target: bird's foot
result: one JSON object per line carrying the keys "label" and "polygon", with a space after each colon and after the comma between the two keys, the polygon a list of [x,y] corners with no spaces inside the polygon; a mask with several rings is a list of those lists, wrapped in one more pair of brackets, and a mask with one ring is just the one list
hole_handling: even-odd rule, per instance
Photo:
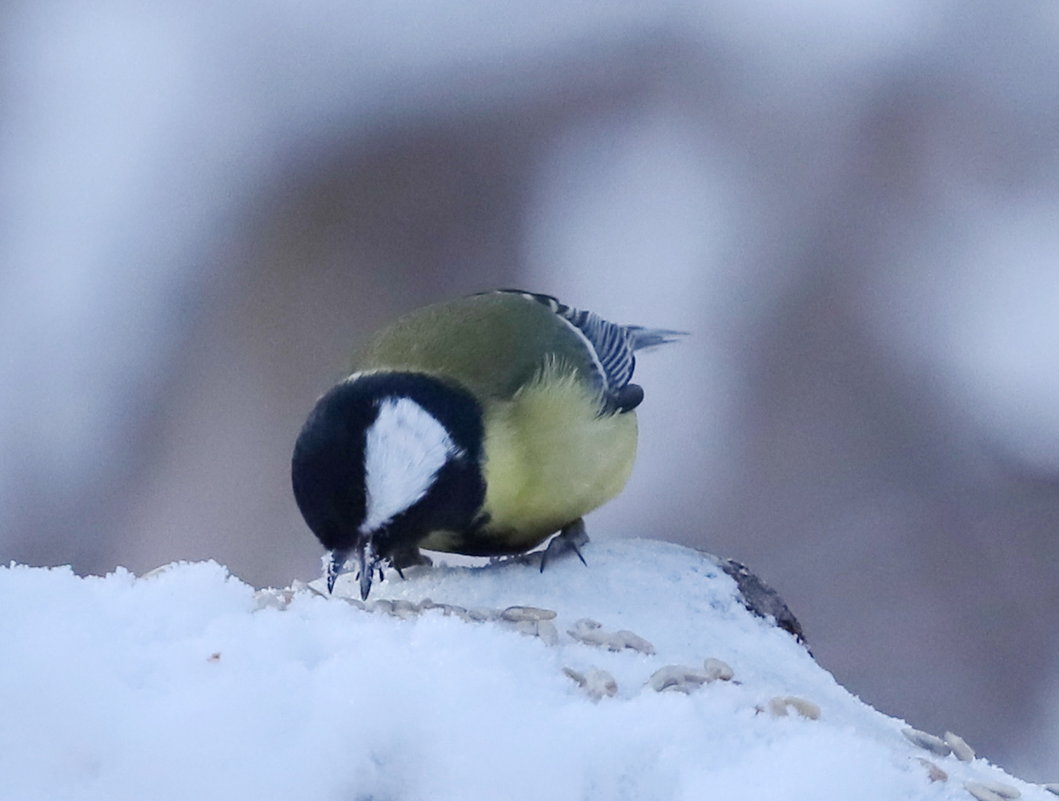
{"label": "bird's foot", "polygon": [[328,593],[332,593],[336,580],[345,570],[346,563],[349,556],[349,550],[336,550],[326,554],[324,558],[325,568],[324,574]]}
{"label": "bird's foot", "polygon": [[588,565],[579,549],[590,541],[582,517],[576,520],[564,526],[559,533],[550,542],[542,554],[540,568],[540,572],[543,572],[548,562],[563,555],[573,552],[583,564]]}
{"label": "bird's foot", "polygon": [[433,566],[432,560],[421,552],[416,546],[411,547],[394,553],[390,556],[390,561],[391,565],[402,579],[404,578],[403,568],[414,566]]}

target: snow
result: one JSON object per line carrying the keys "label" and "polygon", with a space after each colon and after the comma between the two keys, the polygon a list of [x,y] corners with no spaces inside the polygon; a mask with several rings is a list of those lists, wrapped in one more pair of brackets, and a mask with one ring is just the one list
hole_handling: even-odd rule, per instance
{"label": "snow", "polygon": [[[255,591],[215,563],[179,563],[138,578],[121,568],[105,577],[77,577],[67,568],[0,568],[4,660],[0,664],[0,766],[4,798],[17,799],[379,799],[731,799],[969,799],[963,781],[998,781],[1021,788],[1024,798],[1053,798],[1045,790],[1014,780],[981,760],[966,764],[918,750],[900,734],[903,724],[864,705],[835,682],[790,635],[743,609],[733,582],[700,552],[661,542],[631,540],[588,545],[588,569],[572,558],[553,562],[542,575],[533,562],[512,560],[483,567],[421,567],[377,583],[367,611],[340,596],[357,591],[350,575],[342,576],[332,599],[303,584],[297,591]],[[523,634],[502,620],[471,622],[443,612],[442,603],[480,611],[524,604],[556,611],[557,644]],[[645,684],[655,670],[672,663],[701,668],[705,657],[721,658],[734,669],[734,680],[710,682],[689,693],[655,691]],[[566,632],[588,616],[608,630],[629,629],[650,641],[657,653],[615,652],[578,642]],[[617,680],[617,696],[593,700],[562,671],[606,670]],[[794,695],[820,706],[820,719],[769,714],[769,700]],[[369,609],[380,599],[420,601],[428,597],[438,606],[401,617]],[[949,781],[932,783],[916,757],[930,757],[949,774]]]}

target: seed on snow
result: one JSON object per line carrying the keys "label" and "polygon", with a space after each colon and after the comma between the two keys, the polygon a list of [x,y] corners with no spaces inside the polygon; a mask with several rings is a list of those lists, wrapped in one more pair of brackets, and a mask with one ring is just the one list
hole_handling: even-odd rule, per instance
{"label": "seed on snow", "polygon": [[951,749],[954,756],[959,760],[965,762],[970,762],[974,760],[976,755],[974,751],[966,742],[963,738],[947,730],[943,735],[943,740]]}
{"label": "seed on snow", "polygon": [[820,707],[811,701],[795,696],[778,696],[770,699],[768,706],[769,712],[775,717],[786,717],[789,710],[793,710],[799,715],[811,720],[819,720],[821,713]]}
{"label": "seed on snow", "polygon": [[948,756],[951,752],[952,748],[941,739],[935,736],[907,726],[907,728],[902,729],[902,733],[910,742],[939,756]]}
{"label": "seed on snow", "polygon": [[368,607],[372,613],[394,614],[394,605],[392,601],[385,599],[379,599],[375,601]]}
{"label": "seed on snow", "polygon": [[573,680],[593,699],[598,700],[603,697],[612,697],[617,694],[618,687],[615,679],[607,671],[595,669],[590,670],[586,675],[568,667],[563,667],[563,673]]}
{"label": "seed on snow", "polygon": [[667,665],[655,671],[649,678],[648,683],[653,689],[659,692],[668,691],[675,691],[688,693],[711,680],[705,672],[687,666],[677,665]]}
{"label": "seed on snow", "polygon": [[397,617],[401,619],[408,619],[416,616],[419,610],[415,604],[403,599],[398,599],[393,602],[392,613]]}
{"label": "seed on snow", "polygon": [[[964,782],[964,788],[978,801],[1004,801],[1008,799],[1018,798],[1021,794],[1017,789],[1004,785],[998,785],[994,783],[978,782]],[[1014,792],[1016,795],[1007,795],[996,791],[998,787],[1004,788],[1008,792]]]}
{"label": "seed on snow", "polygon": [[511,622],[517,622],[529,620],[535,621],[540,620],[550,620],[555,618],[557,613],[553,610],[527,606],[511,606],[501,612],[501,618],[506,621]]}
{"label": "seed on snow", "polygon": [[575,630],[581,631],[602,629],[602,624],[590,618],[580,618],[573,625]]}
{"label": "seed on snow", "polygon": [[916,760],[924,766],[928,772],[928,777],[931,782],[947,781],[948,774],[936,764],[929,760],[918,756]]}
{"label": "seed on snow", "polygon": [[968,784],[973,784],[977,787],[984,788],[1002,798],[1009,799],[1016,799],[1021,796],[1021,792],[1016,788],[1006,784],[985,779],[982,779],[977,782],[972,782]]}
{"label": "seed on snow", "polygon": [[723,681],[730,681],[734,676],[734,671],[727,663],[722,660],[710,657],[704,661],[704,669],[706,674],[710,677],[710,681],[718,680]]}
{"label": "seed on snow", "polygon": [[627,648],[646,655],[651,655],[655,654],[655,648],[649,641],[630,631],[626,630],[619,630],[613,636],[621,642],[623,648]]}
{"label": "seed on snow", "polygon": [[537,630],[537,636],[541,638],[548,646],[557,645],[559,640],[557,630],[554,624],[549,620],[541,620],[536,622]]}
{"label": "seed on snow", "polygon": [[605,647],[609,644],[611,635],[600,629],[575,628],[568,630],[568,634],[574,639],[585,644]]}

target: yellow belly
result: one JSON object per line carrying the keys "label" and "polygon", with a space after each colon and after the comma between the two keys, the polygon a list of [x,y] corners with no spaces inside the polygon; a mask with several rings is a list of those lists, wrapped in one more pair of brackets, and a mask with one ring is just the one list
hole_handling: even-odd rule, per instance
{"label": "yellow belly", "polygon": [[484,511],[490,518],[481,535],[503,541],[506,550],[518,551],[530,549],[551,534],[611,499],[622,490],[631,472],[636,450],[637,426],[634,412],[597,416],[599,404],[594,392],[573,374],[551,365],[538,380],[522,388],[511,401],[500,405],[486,418],[483,472],[486,484]]}

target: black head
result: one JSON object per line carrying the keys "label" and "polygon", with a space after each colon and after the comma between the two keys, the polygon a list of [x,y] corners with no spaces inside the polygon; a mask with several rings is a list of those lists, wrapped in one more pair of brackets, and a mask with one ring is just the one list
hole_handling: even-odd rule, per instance
{"label": "black head", "polygon": [[483,503],[484,487],[480,466],[483,433],[481,406],[464,388],[418,373],[379,372],[355,375],[333,387],[316,404],[297,439],[292,459],[292,483],[296,502],[310,529],[333,556],[329,585],[347,558],[355,555],[361,566],[361,591],[365,597],[370,588],[372,569],[383,559],[412,549],[431,531],[442,529],[458,531],[467,529]]}

